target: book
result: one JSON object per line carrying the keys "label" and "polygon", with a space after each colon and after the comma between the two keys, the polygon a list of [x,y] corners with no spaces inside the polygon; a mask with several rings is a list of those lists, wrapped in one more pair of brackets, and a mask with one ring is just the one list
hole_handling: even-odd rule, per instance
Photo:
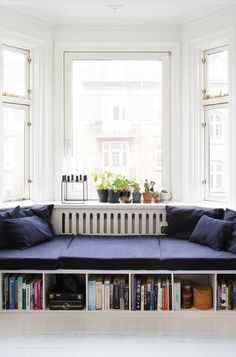
{"label": "book", "polygon": [[120,309],[123,310],[125,309],[124,295],[125,283],[125,278],[126,277],[122,276],[120,278]]}
{"label": "book", "polygon": [[120,309],[120,280],[119,276],[115,276],[113,282],[113,309]]}
{"label": "book", "polygon": [[106,275],[104,279],[104,308],[105,310],[109,310],[110,308],[110,287],[111,279],[111,275]]}
{"label": "book", "polygon": [[22,305],[22,297],[23,281],[23,275],[19,275],[17,279],[17,283],[18,287],[17,285],[18,302],[18,309],[21,310],[22,310],[23,306]]}
{"label": "book", "polygon": [[141,310],[144,311],[144,307],[145,293],[145,286],[142,281],[141,290]]}
{"label": "book", "polygon": [[96,310],[101,310],[102,308],[102,284],[103,286],[102,281],[102,276],[97,276],[96,281]]}
{"label": "book", "polygon": [[158,276],[158,308],[156,309],[161,310],[162,308],[162,289],[161,282],[161,278],[162,277]]}
{"label": "book", "polygon": [[9,274],[5,274],[4,276],[4,280],[3,297],[3,309],[9,309]]}
{"label": "book", "polygon": [[136,305],[135,310],[141,310],[141,284],[142,282],[141,277],[137,276],[136,279]]}
{"label": "book", "polygon": [[127,282],[125,282],[124,293],[124,308],[125,310],[129,310],[129,283]]}
{"label": "book", "polygon": [[175,311],[180,311],[181,309],[181,283],[180,279],[176,279],[174,283],[174,307]]}
{"label": "book", "polygon": [[16,291],[15,287],[15,283],[16,275],[10,275],[9,278],[9,309],[15,309],[15,291]]}
{"label": "book", "polygon": [[88,310],[96,310],[96,278],[91,276],[90,277],[88,281]]}

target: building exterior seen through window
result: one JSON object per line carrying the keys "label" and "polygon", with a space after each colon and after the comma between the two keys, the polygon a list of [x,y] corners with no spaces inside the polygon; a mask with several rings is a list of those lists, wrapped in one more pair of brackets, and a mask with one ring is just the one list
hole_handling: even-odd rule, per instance
{"label": "building exterior seen through window", "polygon": [[[162,105],[163,99],[163,60],[101,60],[97,59],[87,60],[73,59],[70,64],[72,80],[71,86],[72,106],[71,116],[72,118],[73,152],[72,156],[77,169],[85,172],[89,175],[96,171],[108,170],[117,173],[125,174],[130,178],[135,177],[142,185],[145,178],[156,181],[158,187],[162,186],[163,155],[162,144],[163,109]],[[93,183],[89,185],[90,192],[95,190]]]}

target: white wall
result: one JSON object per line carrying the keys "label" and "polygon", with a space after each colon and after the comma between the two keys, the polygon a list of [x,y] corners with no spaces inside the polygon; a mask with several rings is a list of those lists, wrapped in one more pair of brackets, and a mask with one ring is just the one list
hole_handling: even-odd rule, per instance
{"label": "white wall", "polygon": [[53,31],[51,27],[24,16],[14,13],[0,7],[0,42],[18,46],[26,47],[32,50],[35,56],[35,60],[32,65],[38,67],[40,75],[35,81],[39,85],[35,89],[37,92],[36,99],[36,112],[32,116],[32,131],[35,145],[33,149],[38,155],[33,154],[34,159],[32,176],[33,182],[32,187],[33,199],[38,200],[48,200],[53,199],[53,195],[54,185],[53,181],[54,177],[54,170],[53,166],[54,158],[54,138],[53,134],[54,130],[53,111],[53,84],[54,80],[53,69],[54,56],[53,41]]}

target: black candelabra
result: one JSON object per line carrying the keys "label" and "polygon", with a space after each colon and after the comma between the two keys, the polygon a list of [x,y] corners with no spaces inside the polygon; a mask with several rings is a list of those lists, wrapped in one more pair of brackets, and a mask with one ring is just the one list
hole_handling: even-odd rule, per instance
{"label": "black candelabra", "polygon": [[72,175],[62,175],[61,186],[61,202],[64,203],[83,203],[88,200],[88,184],[87,175],[76,175],[70,174]]}

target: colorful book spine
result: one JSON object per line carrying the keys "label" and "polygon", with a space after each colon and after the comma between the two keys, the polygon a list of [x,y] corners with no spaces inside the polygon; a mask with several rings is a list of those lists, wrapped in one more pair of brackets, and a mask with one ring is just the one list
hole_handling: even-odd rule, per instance
{"label": "colorful book spine", "polygon": [[88,309],[91,310],[96,310],[96,280],[89,280],[88,283]]}

